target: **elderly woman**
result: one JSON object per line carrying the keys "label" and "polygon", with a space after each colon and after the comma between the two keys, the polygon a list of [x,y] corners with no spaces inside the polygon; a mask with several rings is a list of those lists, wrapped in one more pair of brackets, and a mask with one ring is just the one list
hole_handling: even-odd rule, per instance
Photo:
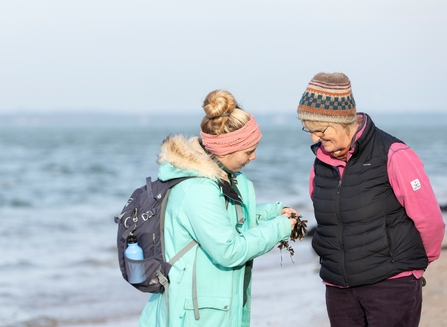
{"label": "elderly woman", "polygon": [[395,137],[377,128],[371,118],[366,113],[357,113],[349,78],[341,73],[318,73],[310,82],[302,97],[298,107],[298,116],[303,126],[302,130],[311,135],[313,144],[311,148],[316,157],[310,175],[310,193],[318,226],[311,244],[320,258],[320,276],[326,285],[326,306],[332,327],[366,326],[370,327],[397,326],[418,326],[421,314],[423,274],[429,263],[439,258],[445,226],[439,206],[421,161],[412,149]]}

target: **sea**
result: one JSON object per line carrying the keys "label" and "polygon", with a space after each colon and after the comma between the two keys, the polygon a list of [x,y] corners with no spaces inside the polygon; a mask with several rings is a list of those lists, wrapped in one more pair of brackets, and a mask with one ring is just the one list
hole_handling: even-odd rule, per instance
{"label": "sea", "polygon": [[[161,142],[170,134],[182,133],[188,136],[199,135],[201,116],[180,114],[160,115],[74,113],[44,114],[4,114],[0,116],[0,327],[66,327],[137,326],[138,317],[150,295],[138,291],[124,281],[118,268],[116,242],[117,226],[114,221],[134,189],[143,185],[147,176],[156,177],[158,166],[156,162]],[[318,259],[312,250],[309,237],[291,244],[295,252],[292,258],[287,251],[276,248],[254,261],[252,326],[328,326],[325,316],[324,290],[318,275]],[[308,192],[308,177],[314,157],[310,150],[311,138],[301,131],[301,125],[294,114],[279,113],[257,115],[263,136],[257,150],[257,158],[242,170],[254,184],[259,202],[283,201],[286,205],[296,208],[308,223],[308,230],[316,225]],[[377,126],[399,138],[415,150],[422,159],[440,205],[447,205],[447,113],[417,113],[370,114]]]}

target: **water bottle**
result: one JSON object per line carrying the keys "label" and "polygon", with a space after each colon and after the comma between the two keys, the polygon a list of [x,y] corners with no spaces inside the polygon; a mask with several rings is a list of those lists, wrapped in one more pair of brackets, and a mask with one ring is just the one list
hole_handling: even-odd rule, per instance
{"label": "water bottle", "polygon": [[[145,279],[145,271],[143,262],[132,262],[128,261],[127,269],[128,268],[127,274],[129,283],[134,284],[138,284],[142,283]],[[130,234],[127,239],[128,242],[128,246],[125,251],[125,256],[130,259],[135,260],[143,260],[144,258],[143,252],[142,248],[138,245],[136,235]]]}

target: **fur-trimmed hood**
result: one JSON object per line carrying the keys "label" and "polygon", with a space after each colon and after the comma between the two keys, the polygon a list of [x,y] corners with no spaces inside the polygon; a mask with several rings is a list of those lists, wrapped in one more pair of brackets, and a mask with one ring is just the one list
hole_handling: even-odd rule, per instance
{"label": "fur-trimmed hood", "polygon": [[186,176],[197,176],[209,178],[214,180],[223,179],[228,180],[227,174],[217,165],[203,149],[199,142],[199,138],[196,136],[188,139],[182,134],[178,134],[176,135],[170,135],[162,142],[161,149],[156,162],[160,164],[159,177],[164,180],[171,178]]}

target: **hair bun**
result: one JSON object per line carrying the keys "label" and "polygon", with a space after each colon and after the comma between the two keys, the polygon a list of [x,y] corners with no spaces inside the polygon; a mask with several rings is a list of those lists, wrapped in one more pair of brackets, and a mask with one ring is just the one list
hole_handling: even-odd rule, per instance
{"label": "hair bun", "polygon": [[233,112],[237,105],[237,103],[235,99],[231,93],[225,90],[216,90],[211,92],[210,92],[204,101],[203,108],[208,118],[211,119],[228,116]]}

